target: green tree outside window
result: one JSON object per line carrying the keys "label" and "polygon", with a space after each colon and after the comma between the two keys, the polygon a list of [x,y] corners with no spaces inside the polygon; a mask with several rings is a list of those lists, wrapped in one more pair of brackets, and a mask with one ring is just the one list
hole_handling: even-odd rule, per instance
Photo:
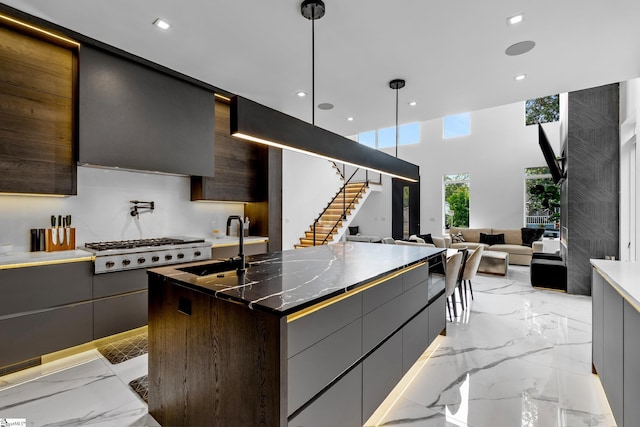
{"label": "green tree outside window", "polygon": [[538,123],[545,123],[559,121],[560,114],[559,107],[559,95],[552,95],[544,97],[528,100],[525,103],[525,124],[530,125]]}
{"label": "green tree outside window", "polygon": [[445,193],[444,197],[445,201],[445,228],[456,227],[469,227],[469,202],[470,198],[469,185],[469,174],[458,174],[456,175],[445,175],[444,184],[445,182]]}

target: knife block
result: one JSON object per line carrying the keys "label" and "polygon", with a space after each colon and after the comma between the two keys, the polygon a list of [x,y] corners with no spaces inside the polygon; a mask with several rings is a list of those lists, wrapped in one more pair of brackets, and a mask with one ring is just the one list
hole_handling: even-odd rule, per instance
{"label": "knife block", "polygon": [[75,228],[68,227],[64,228],[50,228],[46,230],[46,251],[48,252],[68,250],[75,250]]}

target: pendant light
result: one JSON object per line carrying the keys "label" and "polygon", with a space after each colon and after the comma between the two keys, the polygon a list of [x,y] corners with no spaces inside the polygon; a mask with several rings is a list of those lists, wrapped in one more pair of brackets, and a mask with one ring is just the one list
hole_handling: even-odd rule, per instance
{"label": "pendant light", "polygon": [[304,0],[301,4],[301,13],[303,17],[311,21],[312,27],[312,89],[311,93],[312,113],[312,125],[315,125],[315,20],[322,18],[325,13],[325,6],[323,0]]}
{"label": "pendant light", "polygon": [[315,126],[315,20],[322,18],[326,12],[323,0],[305,0],[301,3],[300,10],[303,17],[310,20],[312,24],[312,111],[311,124],[239,96],[232,96],[231,105],[230,129],[232,136],[248,141],[315,156],[351,166],[365,169],[416,183],[419,179],[419,167],[411,163],[390,155],[324,129]]}
{"label": "pendant light", "polygon": [[398,119],[399,114],[398,111],[398,91],[405,86],[406,82],[402,79],[394,79],[389,82],[389,87],[397,92],[396,93],[395,118],[395,125],[396,129],[395,138],[395,157],[398,157],[399,134]]}

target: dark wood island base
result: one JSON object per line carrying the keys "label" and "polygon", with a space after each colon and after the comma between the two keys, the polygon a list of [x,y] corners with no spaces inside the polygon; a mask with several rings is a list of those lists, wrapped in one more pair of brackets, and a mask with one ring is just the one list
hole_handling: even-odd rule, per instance
{"label": "dark wood island base", "polygon": [[169,282],[163,283],[153,280],[149,297],[149,411],[163,426],[271,426],[286,425],[286,399],[280,393],[286,389],[286,361],[286,354],[280,350],[286,347],[286,319],[225,301]]}

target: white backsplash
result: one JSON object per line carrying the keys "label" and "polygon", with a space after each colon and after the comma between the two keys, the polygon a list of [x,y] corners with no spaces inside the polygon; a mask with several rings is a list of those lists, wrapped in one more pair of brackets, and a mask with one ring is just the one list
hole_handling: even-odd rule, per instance
{"label": "white backsplash", "polygon": [[[228,215],[243,215],[244,207],[242,203],[206,203],[190,201],[190,178],[188,177],[85,167],[78,167],[78,195],[63,198],[18,196],[0,196],[0,243],[14,243],[13,252],[27,252],[30,248],[30,228],[49,228],[51,215],[72,215],[72,226],[76,228],[76,245],[80,247],[87,242],[135,239],[181,235],[213,238],[212,229],[214,225],[224,234]],[[130,215],[130,200],[155,201],[155,210],[151,213],[145,212],[140,214],[138,220]]]}

